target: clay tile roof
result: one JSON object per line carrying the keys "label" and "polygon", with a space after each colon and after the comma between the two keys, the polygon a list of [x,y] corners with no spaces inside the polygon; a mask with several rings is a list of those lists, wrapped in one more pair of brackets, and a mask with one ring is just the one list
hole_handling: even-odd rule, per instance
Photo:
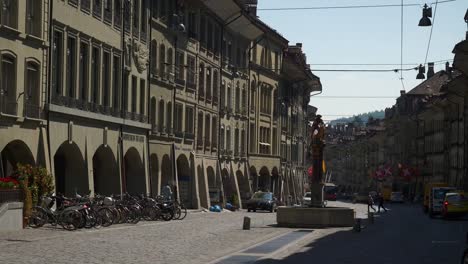
{"label": "clay tile roof", "polygon": [[410,91],[406,94],[415,95],[432,95],[439,94],[441,89],[443,85],[449,81],[449,75],[443,70],[440,71],[434,74],[431,78],[427,79],[423,82],[415,87]]}

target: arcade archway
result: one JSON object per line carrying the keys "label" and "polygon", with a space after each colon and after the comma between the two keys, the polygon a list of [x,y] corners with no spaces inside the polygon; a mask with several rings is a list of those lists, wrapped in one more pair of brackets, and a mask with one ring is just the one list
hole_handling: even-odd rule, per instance
{"label": "arcade archway", "polygon": [[107,195],[120,193],[120,180],[118,166],[115,157],[110,147],[102,146],[98,148],[93,157],[93,170],[94,192],[97,194]]}
{"label": "arcade archway", "polygon": [[56,192],[69,196],[75,195],[75,192],[81,194],[87,194],[89,190],[88,176],[85,162],[78,146],[74,143],[64,142],[59,148],[54,156],[54,165]]}

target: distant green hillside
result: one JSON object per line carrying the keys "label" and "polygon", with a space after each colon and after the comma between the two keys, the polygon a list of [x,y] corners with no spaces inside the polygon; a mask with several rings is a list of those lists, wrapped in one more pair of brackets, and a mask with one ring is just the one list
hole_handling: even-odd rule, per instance
{"label": "distant green hillside", "polygon": [[374,119],[384,119],[385,115],[385,111],[383,110],[379,110],[381,111],[375,111],[356,115],[351,117],[345,118],[340,118],[329,122],[329,124],[333,125],[347,123],[357,123],[362,125],[367,124],[370,116]]}

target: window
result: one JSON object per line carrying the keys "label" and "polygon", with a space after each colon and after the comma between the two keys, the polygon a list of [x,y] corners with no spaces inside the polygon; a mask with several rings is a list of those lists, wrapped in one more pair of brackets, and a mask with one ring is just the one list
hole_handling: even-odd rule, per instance
{"label": "window", "polygon": [[[17,29],[17,17],[18,11],[17,0],[2,0],[1,13],[1,17],[0,15],[2,25],[6,26]],[[38,0],[32,0],[35,2]]]}
{"label": "window", "polygon": [[196,72],[195,58],[192,56],[188,55],[187,57],[188,65],[187,79],[188,87],[191,88],[195,88],[196,85],[195,80],[195,70]]}
{"label": "window", "polygon": [[91,71],[91,85],[92,95],[91,102],[96,103],[94,104],[99,104],[99,92],[100,87],[99,83],[100,71],[100,51],[98,47],[93,47],[92,50]]}
{"label": "window", "polygon": [[151,98],[150,116],[150,122],[152,126],[153,130],[151,131],[156,131],[156,103],[157,105],[155,96]]}
{"label": "window", "polygon": [[159,109],[158,124],[159,132],[164,132],[164,113],[165,107],[164,102],[162,99],[159,103]]}
{"label": "window", "polygon": [[[112,0],[103,0],[104,2],[104,21],[111,23],[112,23]],[[120,10],[121,9],[116,9],[116,12],[119,12]]]}
{"label": "window", "polygon": [[131,17],[129,13],[128,15],[129,10],[131,10],[131,5],[130,0],[124,0],[124,7],[123,9],[124,13],[123,17],[124,29],[126,33],[128,33],[130,32],[131,22]]}
{"label": "window", "polygon": [[81,42],[80,47],[80,54],[79,75],[79,79],[80,99],[84,101],[87,101],[88,88],[89,82],[89,71],[88,73],[89,65],[89,45],[83,42]]}
{"label": "window", "polygon": [[68,37],[67,46],[67,63],[66,72],[67,78],[66,76],[67,88],[67,92],[66,94],[68,97],[75,98],[76,76],[76,38],[74,37]]}
{"label": "window", "polygon": [[111,58],[110,53],[105,51],[103,54],[103,85],[103,102],[104,106],[109,107],[110,105],[110,72],[111,68],[110,67],[111,63],[110,60]]}
{"label": "window", "polygon": [[185,132],[193,134],[194,132],[194,108],[192,107],[187,107],[186,105],[185,118]]}
{"label": "window", "polygon": [[176,103],[175,106],[175,111],[174,126],[174,130],[179,133],[183,131],[182,125],[184,124],[182,123],[183,117],[183,105],[181,104]]}
{"label": "window", "polygon": [[223,82],[221,87],[220,96],[220,104],[221,108],[225,107],[226,105],[226,100],[225,95],[226,97],[226,87],[224,82]]}
{"label": "window", "polygon": [[241,133],[241,144],[240,148],[242,156],[243,155],[245,155],[245,130],[242,130]]}
{"label": "window", "polygon": [[206,70],[206,95],[207,99],[211,100],[212,83],[211,76],[211,67],[208,67]]}
{"label": "window", "polygon": [[52,73],[52,82],[53,90],[56,95],[61,95],[62,93],[62,65],[63,43],[63,36],[62,32],[58,31],[54,31],[53,48],[52,54],[53,58]]}
{"label": "window", "polygon": [[249,144],[250,148],[250,152],[255,153],[255,148],[256,144],[255,133],[256,135],[255,125],[254,123],[250,123],[249,133],[250,139]]}
{"label": "window", "polygon": [[173,75],[173,69],[175,66],[173,52],[172,48],[169,48],[167,52],[167,64],[166,71],[167,79],[171,81],[173,81],[174,76]]}
{"label": "window", "polygon": [[203,144],[203,114],[201,111],[198,113],[197,120],[197,146],[202,146]]}
{"label": "window", "polygon": [[232,90],[230,86],[229,85],[227,92],[227,106],[230,111],[232,110]]}
{"label": "window", "polygon": [[151,12],[152,18],[157,19],[158,15],[158,3],[159,5],[158,1],[150,1],[151,5]]}
{"label": "window", "polygon": [[240,47],[237,47],[236,52],[236,65],[240,67],[241,65],[241,51]]}
{"label": "window", "polygon": [[176,80],[183,82],[184,80],[185,82],[185,69],[184,64],[185,62],[184,53],[180,51],[177,51],[176,54],[177,59],[177,63]]}
{"label": "window", "polygon": [[238,82],[236,86],[235,99],[235,110],[238,114],[240,111],[240,99],[241,101],[240,93],[240,89],[239,84]]}
{"label": "window", "polygon": [[114,90],[113,91],[112,96],[114,101],[113,102],[113,108],[115,109],[119,109],[120,107],[120,102],[121,94],[120,90],[121,76],[120,66],[121,67],[120,57],[116,56],[114,56],[113,61],[113,71],[112,75],[113,79],[112,86]]}
{"label": "window", "polygon": [[132,113],[136,113],[137,111],[137,85],[138,87],[137,78],[136,76],[132,76],[132,83],[131,100],[131,111]]}
{"label": "window", "polygon": [[190,12],[189,14],[188,23],[188,36],[195,39],[197,38],[196,29],[196,14],[194,12]]}
{"label": "window", "polygon": [[141,115],[145,115],[146,99],[146,86],[145,81],[144,79],[140,79],[140,113]]}
{"label": "window", "polygon": [[39,106],[40,84],[40,68],[38,64],[34,62],[29,62],[27,63],[26,84],[26,88],[25,95],[28,103],[37,107]]}
{"label": "window", "polygon": [[213,24],[209,21],[208,20],[207,31],[206,30],[207,38],[207,48],[209,51],[213,51]]}
{"label": "window", "polygon": [[[118,28],[119,29],[121,28],[122,18],[121,10],[122,4],[122,0],[114,0],[114,11],[115,9],[114,16],[114,27]],[[106,0],[109,1],[111,0]]]}
{"label": "window", "polygon": [[156,40],[152,40],[151,43],[151,56],[150,61],[151,73],[153,76],[157,76],[157,44]]}
{"label": "window", "polygon": [[16,114],[16,60],[13,56],[5,54],[2,57],[1,71],[2,75],[0,76],[1,80],[1,90],[3,90],[4,95],[8,101],[5,104],[4,98],[1,98],[4,104],[0,105],[0,111],[12,114]]}
{"label": "window", "polygon": [[231,65],[233,61],[232,52],[232,44],[233,43],[229,42],[227,47],[228,51],[227,49],[227,54],[229,61],[229,62]]}
{"label": "window", "polygon": [[210,146],[210,130],[211,132],[210,125],[210,116],[207,114],[205,117],[205,131],[204,129],[205,137],[205,146]]}
{"label": "window", "polygon": [[235,134],[234,137],[235,135],[234,141],[235,139],[234,148],[235,155],[237,155],[239,154],[239,129],[236,128],[235,130]]}
{"label": "window", "polygon": [[215,26],[214,37],[214,50],[216,55],[218,55],[220,52],[220,41],[221,35],[220,30],[218,26]]}
{"label": "window", "polygon": [[224,150],[225,148],[225,131],[224,126],[221,126],[220,137],[220,149]]}
{"label": "window", "polygon": [[124,80],[122,88],[123,88],[123,93],[124,102],[123,109],[126,111],[128,111],[128,105],[129,101],[128,94],[129,86],[128,88],[129,76],[129,72],[125,71],[124,74]]}
{"label": "window", "polygon": [[171,123],[173,118],[172,117],[172,103],[170,102],[169,101],[167,105],[167,109],[166,114],[167,112],[166,121],[166,128],[168,132],[168,133],[172,133],[172,125]]}
{"label": "window", "polygon": [[133,34],[136,35],[139,33],[139,27],[140,23],[139,18],[140,18],[139,13],[140,13],[139,0],[134,0],[133,3]]}
{"label": "window", "polygon": [[218,79],[218,73],[215,69],[213,72],[213,102],[216,106],[217,105],[218,95],[219,80]]}
{"label": "window", "polygon": [[217,146],[217,121],[216,117],[213,117],[212,120],[212,129],[211,133],[212,141],[212,146],[215,147]]}
{"label": "window", "polygon": [[278,74],[278,72],[280,68],[279,54],[276,50],[274,53],[275,59],[275,70]]}
{"label": "window", "polygon": [[200,97],[204,97],[205,83],[205,68],[203,63],[200,64],[199,75],[199,95]]}
{"label": "window", "polygon": [[243,89],[242,90],[242,106],[241,110],[244,115],[245,113],[245,112],[247,109],[246,105],[247,103],[247,97],[245,88]]}
{"label": "window", "polygon": [[91,8],[91,0],[81,0],[81,10],[86,11],[84,12],[89,12]]}
{"label": "window", "polygon": [[100,19],[101,18],[102,10],[102,0],[93,0],[93,15],[96,17]]}
{"label": "window", "polygon": [[26,19],[26,33],[37,37],[41,37],[41,27],[42,23],[41,16],[42,1],[32,0],[27,0],[26,5],[26,10],[27,14]]}
{"label": "window", "polygon": [[231,150],[231,133],[229,125],[226,130],[226,148],[227,150]]}
{"label": "window", "polygon": [[202,14],[200,18],[200,43],[202,47],[206,47],[206,18],[204,14]]}
{"label": "window", "polygon": [[166,64],[165,59],[166,56],[165,51],[165,46],[163,45],[161,45],[160,48],[159,64],[160,76],[165,79],[167,79],[167,77],[165,73],[165,66],[166,68],[165,62]]}
{"label": "window", "polygon": [[141,26],[142,38],[146,34],[147,30],[147,22],[148,24],[147,17],[147,1],[145,0],[141,0]]}

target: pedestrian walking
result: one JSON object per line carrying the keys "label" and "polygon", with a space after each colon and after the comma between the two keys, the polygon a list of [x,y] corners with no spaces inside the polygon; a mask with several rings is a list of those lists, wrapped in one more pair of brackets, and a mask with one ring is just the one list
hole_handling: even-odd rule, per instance
{"label": "pedestrian walking", "polygon": [[162,188],[161,194],[164,198],[166,200],[171,201],[172,199],[172,191],[171,187],[169,183],[165,183],[167,184]]}
{"label": "pedestrian walking", "polygon": [[379,193],[378,198],[378,212],[380,212],[381,207],[386,213],[387,211],[387,210],[384,206],[384,198],[381,193]]}
{"label": "pedestrian walking", "polygon": [[371,208],[375,213],[376,211],[375,207],[373,207],[374,203],[374,202],[373,198],[371,194],[369,194],[368,197],[368,211],[369,213]]}

